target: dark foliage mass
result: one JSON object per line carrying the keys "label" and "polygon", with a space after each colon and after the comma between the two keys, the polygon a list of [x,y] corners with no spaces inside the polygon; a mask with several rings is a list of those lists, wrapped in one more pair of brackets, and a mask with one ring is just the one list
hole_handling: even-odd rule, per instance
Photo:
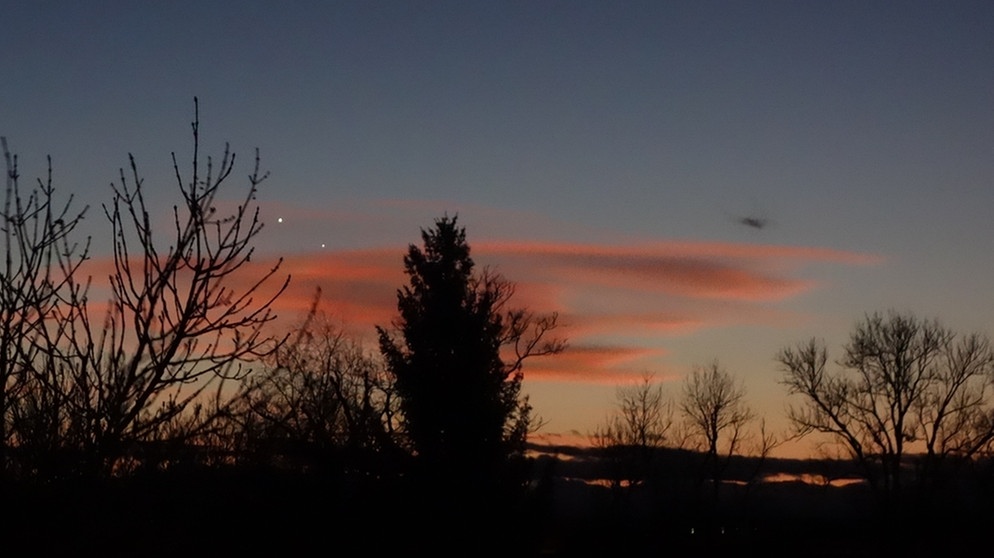
{"label": "dark foliage mass", "polygon": [[920,556],[969,548],[983,536],[994,496],[994,354],[983,335],[963,336],[909,315],[870,316],[858,324],[835,373],[829,370],[827,350],[813,341],[777,354],[788,390],[802,401],[789,411],[798,435],[824,434],[850,452],[848,459],[793,461],[770,457],[780,439],[760,428],[757,436],[743,386],[716,363],[692,371],[675,405],[647,375],[641,384],[619,389],[617,414],[592,436],[591,448],[537,446],[528,439],[539,422],[522,392],[525,360],[563,352],[566,342],[553,336],[558,319],[512,306],[514,283],[473,261],[465,231],[453,216],[440,218],[402,258],[408,281],[397,293],[397,319],[378,330],[378,350],[370,351],[324,311],[318,291],[312,309],[288,331],[272,331],[272,304],[288,285],[277,260],[259,276],[247,277],[255,239],[262,229],[254,195],[264,180],[258,157],[235,207],[219,203],[235,169],[235,155],[226,148],[219,161],[200,155],[199,118],[193,119],[193,156],[185,172],[173,156],[178,199],[164,232],[145,201],[146,186],[133,159],[112,188],[103,215],[114,239],[108,302],[96,305],[84,272],[90,241],[73,237],[88,210],[59,199],[50,172],[33,187],[22,187],[17,162],[4,140],[6,186],[0,231],[0,504],[7,509],[0,527],[1,551],[16,555],[177,556],[283,554],[494,556],[698,555]]}
{"label": "dark foliage mass", "polygon": [[[514,286],[500,276],[489,271],[477,272],[463,228],[457,226],[457,218],[438,219],[433,229],[422,231],[423,247],[411,246],[403,262],[410,284],[398,292],[400,341],[393,339],[389,331],[379,327],[380,345],[388,369],[395,379],[405,434],[415,454],[425,466],[446,476],[471,476],[477,478],[501,474],[509,459],[522,456],[532,417],[527,399],[521,395],[522,363],[526,357],[562,351],[562,342],[541,339],[555,326],[555,318],[538,320],[523,311],[507,308]],[[504,348],[510,344],[517,351],[509,358]]]}
{"label": "dark foliage mass", "polygon": [[422,232],[424,247],[411,246],[403,265],[411,283],[398,293],[399,326],[403,339],[402,344],[395,342],[384,329],[380,329],[380,346],[401,398],[405,429],[414,450],[420,458],[453,471],[496,463],[510,454],[522,451],[529,417],[528,405],[520,400],[521,375],[505,369],[500,353],[503,324],[499,308],[506,298],[505,286],[492,277],[477,278],[464,231],[456,226],[456,219],[441,219],[433,230]]}

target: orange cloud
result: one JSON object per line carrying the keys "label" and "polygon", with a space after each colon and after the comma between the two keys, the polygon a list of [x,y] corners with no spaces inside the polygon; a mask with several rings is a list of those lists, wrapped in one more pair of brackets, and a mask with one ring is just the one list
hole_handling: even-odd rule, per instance
{"label": "orange cloud", "polygon": [[615,333],[623,333],[629,335],[663,335],[686,334],[704,326],[705,322],[701,319],[695,319],[673,315],[662,312],[657,313],[649,312],[642,313],[632,312],[630,313],[568,313],[564,315],[563,324],[572,336],[586,337],[600,334]]}
{"label": "orange cloud", "polygon": [[802,263],[821,263],[869,264],[878,261],[874,256],[826,249],[719,243],[654,243],[630,246],[618,246],[514,242],[510,243],[483,243],[474,248],[477,252],[502,260],[502,266],[510,265],[527,276],[536,275],[558,280],[574,286],[635,290],[650,293],[662,293],[684,297],[761,301],[781,300],[811,289],[815,285],[810,281],[771,275],[769,269],[776,271],[793,268]]}
{"label": "orange cloud", "polygon": [[291,286],[277,302],[276,308],[282,315],[291,314],[298,316],[307,311],[313,303],[315,294],[319,288],[321,292],[321,306],[325,311],[350,324],[359,331],[368,330],[371,336],[375,325],[389,326],[396,313],[396,292],[405,282],[402,265],[402,252],[397,250],[353,250],[337,252],[333,251],[290,255],[284,259],[281,272],[291,275]]}
{"label": "orange cloud", "polygon": [[570,345],[567,351],[554,357],[537,358],[526,363],[526,377],[529,382],[540,381],[580,381],[589,383],[620,384],[639,378],[648,369],[647,360],[663,356],[663,350],[618,345],[614,346],[581,345]]}
{"label": "orange cloud", "polygon": [[[610,245],[528,242],[471,242],[478,267],[490,266],[516,283],[513,305],[542,313],[558,312],[561,325],[554,333],[569,340],[571,346],[563,356],[531,360],[526,368],[529,379],[616,383],[660,366],[664,351],[658,347],[659,340],[729,323],[770,323],[783,317],[773,305],[816,288],[814,280],[797,278],[797,270],[808,264],[864,265],[880,261],[873,256],[829,249],[719,243],[664,242],[624,245]],[[263,288],[256,300],[262,300],[290,274],[290,287],[275,303],[279,327],[291,327],[310,307],[319,288],[323,309],[371,342],[377,325],[389,327],[396,316],[397,290],[407,283],[403,271],[404,246],[391,248],[309,250],[288,253],[273,280]],[[260,254],[227,280],[225,286],[241,293],[272,268],[278,258]],[[88,262],[97,290],[113,263],[106,259]]]}

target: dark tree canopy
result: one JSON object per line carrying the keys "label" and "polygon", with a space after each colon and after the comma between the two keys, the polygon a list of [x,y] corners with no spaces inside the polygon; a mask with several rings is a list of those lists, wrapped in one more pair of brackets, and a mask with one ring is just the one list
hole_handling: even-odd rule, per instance
{"label": "dark tree canopy", "polygon": [[[530,408],[526,398],[521,396],[521,361],[528,356],[560,352],[564,345],[559,341],[540,342],[542,335],[555,326],[555,317],[536,319],[522,311],[508,311],[504,307],[514,287],[500,276],[485,270],[477,274],[463,227],[457,226],[457,217],[437,219],[432,230],[422,230],[423,247],[411,245],[403,261],[410,283],[398,291],[399,319],[394,323],[402,339],[398,340],[382,327],[378,328],[381,350],[395,379],[405,431],[413,450],[425,464],[452,473],[472,470],[480,472],[499,465],[523,450],[530,422]],[[504,360],[501,348],[513,348],[515,353]]]}

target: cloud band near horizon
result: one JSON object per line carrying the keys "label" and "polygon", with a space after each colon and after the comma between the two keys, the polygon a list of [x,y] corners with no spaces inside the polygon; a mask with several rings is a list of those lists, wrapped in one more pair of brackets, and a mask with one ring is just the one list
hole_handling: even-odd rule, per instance
{"label": "cloud band near horizon", "polygon": [[[687,335],[708,328],[731,324],[775,324],[790,317],[776,306],[823,286],[818,281],[798,276],[804,267],[819,264],[854,266],[881,263],[878,256],[821,248],[706,242],[659,242],[619,245],[571,243],[470,241],[471,253],[479,269],[490,268],[516,285],[512,305],[543,313],[558,312],[561,326],[555,333],[569,340],[568,354],[529,362],[526,377],[535,381],[617,382],[656,367],[666,351],[658,349],[659,338]],[[319,288],[322,308],[358,335],[372,341],[375,326],[390,327],[396,315],[396,291],[407,283],[402,269],[406,248],[370,248],[362,249],[329,249],[286,255],[281,272],[292,276],[290,289],[276,303],[283,324],[290,324],[309,309]]]}
{"label": "cloud band near horizon", "polygon": [[[531,381],[617,382],[624,378],[641,376],[645,370],[666,370],[661,364],[668,351],[660,345],[669,339],[727,325],[778,325],[793,318],[780,304],[825,286],[819,280],[804,276],[804,269],[815,265],[860,266],[881,263],[880,256],[816,247],[721,242],[653,241],[604,243],[476,240],[470,235],[471,254],[479,268],[498,272],[516,286],[511,305],[540,313],[558,313],[560,326],[555,333],[569,341],[567,355],[529,361],[526,372]],[[406,246],[387,247],[382,238],[377,246],[360,248],[329,247],[300,251],[300,237],[308,238],[306,245],[315,246],[308,230],[320,221],[320,211],[281,207],[292,215],[293,229],[282,224],[275,230],[277,243],[262,250],[231,280],[230,289],[243,290],[270,269],[283,250],[283,264],[274,280],[291,275],[290,287],[275,303],[279,327],[292,327],[310,308],[319,289],[321,308],[355,335],[367,341],[375,342],[375,326],[391,327],[396,315],[397,290],[408,282],[402,269]],[[87,264],[96,279],[109,273],[112,261],[97,258]],[[352,225],[366,222],[353,215]],[[386,218],[387,229],[398,224]],[[522,220],[523,216],[512,213],[507,217]]]}

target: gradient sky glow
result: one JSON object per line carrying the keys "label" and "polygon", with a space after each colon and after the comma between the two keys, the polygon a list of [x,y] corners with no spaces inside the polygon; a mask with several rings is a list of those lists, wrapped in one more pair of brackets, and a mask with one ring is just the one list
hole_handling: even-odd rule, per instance
{"label": "gradient sky glow", "polygon": [[[279,306],[289,320],[305,308],[315,287],[322,287],[328,310],[364,336],[393,319],[404,251],[437,216],[459,215],[478,263],[496,268],[519,286],[514,300],[538,311],[560,311],[571,348],[564,356],[526,365],[525,387],[549,434],[592,431],[613,405],[615,386],[652,371],[675,396],[691,366],[716,360],[745,382],[751,405],[779,430],[786,398],[773,357],[784,346],[819,336],[836,352],[863,313],[895,309],[937,318],[958,331],[994,332],[994,259],[994,2],[973,2],[593,2],[574,0],[512,2],[9,2],[0,11],[0,132],[18,155],[25,180],[45,174],[45,155],[53,157],[56,189],[92,205],[87,222],[97,260],[106,255],[108,229],[99,210],[129,153],[134,153],[153,201],[175,202],[169,153],[188,160],[193,97],[199,96],[203,148],[219,156],[227,140],[241,159],[234,176],[245,177],[256,146],[271,177],[259,195],[266,227],[259,239],[260,267],[284,255],[293,286]],[[740,224],[743,216],[769,220],[762,230]],[[781,454],[800,455],[808,446],[791,446]],[[236,201],[244,182],[228,191]]]}

